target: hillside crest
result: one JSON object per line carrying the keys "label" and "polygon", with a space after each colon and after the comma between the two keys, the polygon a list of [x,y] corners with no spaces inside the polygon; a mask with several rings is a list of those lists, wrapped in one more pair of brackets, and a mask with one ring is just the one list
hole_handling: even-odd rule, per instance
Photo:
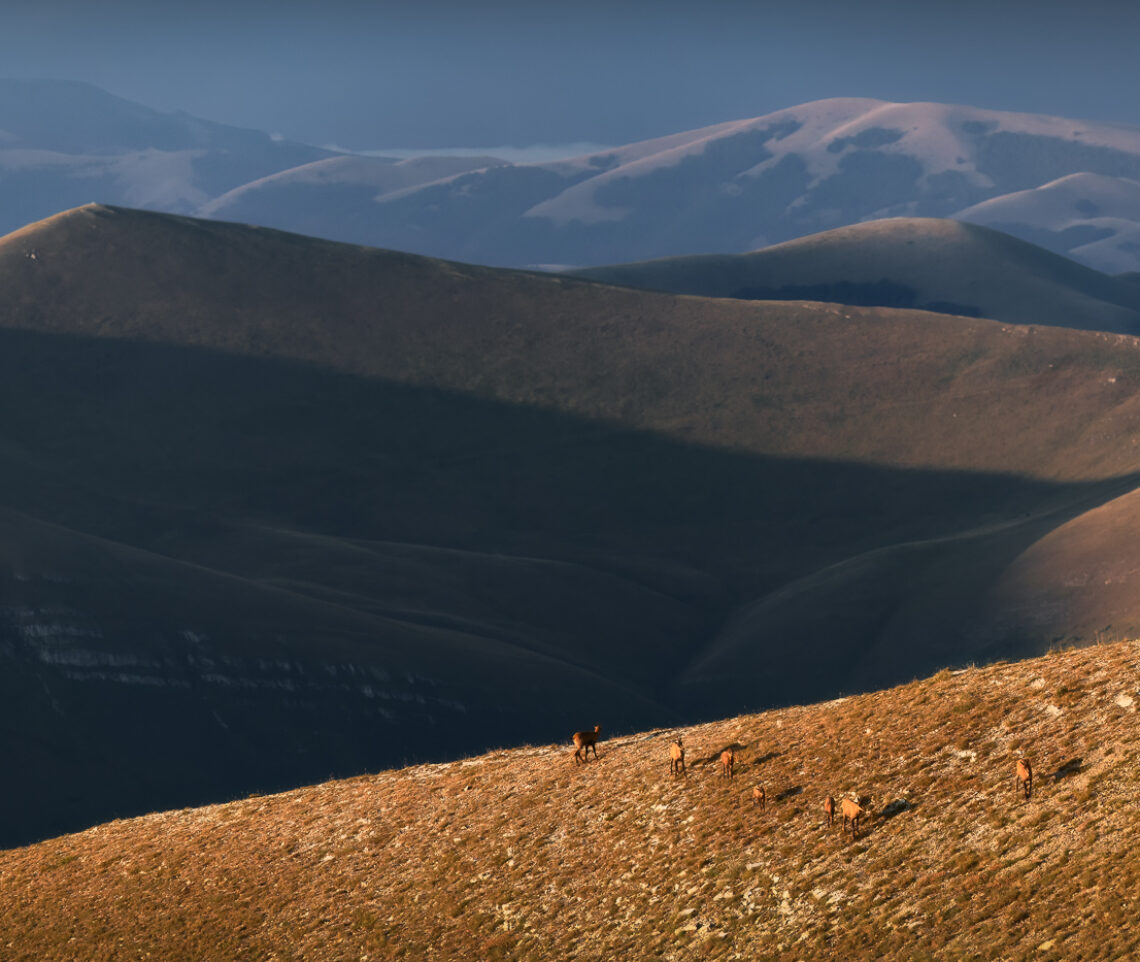
{"label": "hillside crest", "polygon": [[1000,231],[955,220],[907,217],[882,219],[835,228],[742,254],[713,254],[675,257],[572,271],[571,276],[673,293],[758,300],[814,300],[870,306],[915,308],[1022,324],[1039,324],[1133,334],[1140,332],[1140,294],[1133,283],[1100,272]]}
{"label": "hillside crest", "polygon": [[[884,957],[1098,959],[1129,957],[1140,945],[1125,908],[1140,894],[1140,873],[1130,855],[1140,818],[1134,806],[1140,750],[1135,734],[1140,646],[1125,642],[936,675],[895,689],[678,729],[604,738],[598,761],[575,766],[568,743],[506,750],[458,762],[426,765],[219,805],[134,818],[0,855],[0,902],[15,959],[86,958],[102,933],[115,932],[121,958],[178,951],[301,957],[598,958],[880,958]],[[824,822],[823,798],[870,795],[870,811],[855,841]],[[1014,761],[1029,756],[1036,774],[1032,800],[1013,791]],[[668,747],[678,733],[686,744],[689,778],[670,777]],[[737,746],[737,773],[732,783],[719,776],[714,758],[727,745]],[[767,789],[763,811],[750,798],[755,784]]]}

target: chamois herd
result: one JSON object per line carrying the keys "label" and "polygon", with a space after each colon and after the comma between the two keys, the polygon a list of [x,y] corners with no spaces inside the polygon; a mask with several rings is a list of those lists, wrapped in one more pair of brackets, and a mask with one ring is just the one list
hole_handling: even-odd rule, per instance
{"label": "chamois herd", "polygon": [[[826,795],[822,808],[828,827],[832,827],[838,810],[844,835],[849,829],[853,839],[858,837],[860,821],[870,810],[870,797],[858,797],[853,791],[837,805],[832,795]],[[591,748],[597,760],[597,742],[600,736],[600,725],[596,725],[592,731],[581,731],[574,733],[572,740],[575,747],[573,755],[575,764],[586,764]],[[1018,758],[1014,768],[1014,792],[1021,792],[1027,801],[1032,797],[1032,765],[1027,758]],[[682,737],[678,737],[669,747],[670,765],[670,774],[675,777],[679,776],[688,777],[685,761],[685,749]],[[731,783],[735,775],[735,746],[728,746],[719,755],[719,775],[728,779]],[[754,807],[766,810],[767,795],[764,786],[753,786],[751,795]]]}

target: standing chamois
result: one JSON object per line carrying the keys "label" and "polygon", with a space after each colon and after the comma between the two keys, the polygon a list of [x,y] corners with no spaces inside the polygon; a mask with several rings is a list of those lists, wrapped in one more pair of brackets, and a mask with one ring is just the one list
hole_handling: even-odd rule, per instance
{"label": "standing chamois", "polygon": [[595,759],[598,759],[596,745],[600,732],[600,725],[596,725],[593,731],[580,731],[573,734],[573,742],[575,746],[574,757],[576,764],[588,761],[590,748],[593,749]]}
{"label": "standing chamois", "polygon": [[1019,788],[1023,791],[1025,800],[1031,799],[1032,794],[1032,782],[1033,778],[1031,762],[1026,758],[1022,758],[1017,761],[1015,771],[1015,782],[1014,787],[1015,793]]}
{"label": "standing chamois", "polygon": [[721,774],[728,777],[730,781],[734,778],[735,755],[734,748],[730,746],[721,753],[720,758]]}
{"label": "standing chamois", "polygon": [[675,776],[679,774],[683,775],[687,778],[687,772],[685,764],[685,751],[682,742],[682,738],[678,737],[676,741],[670,747],[670,758],[671,756],[670,768],[671,774]]}
{"label": "standing chamois", "polygon": [[856,800],[851,797],[842,799],[841,806],[841,811],[843,823],[843,829],[846,833],[847,826],[850,822],[852,839],[858,838],[858,828],[860,820],[865,813],[865,808]]}

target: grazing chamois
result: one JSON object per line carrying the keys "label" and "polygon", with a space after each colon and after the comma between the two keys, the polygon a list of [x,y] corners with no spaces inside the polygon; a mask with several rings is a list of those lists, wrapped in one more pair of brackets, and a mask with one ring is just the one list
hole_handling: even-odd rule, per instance
{"label": "grazing chamois", "polygon": [[833,797],[828,795],[824,801],[823,808],[825,814],[827,818],[827,823],[829,827],[833,826],[836,808],[835,802]]}
{"label": "grazing chamois", "polygon": [[851,833],[853,839],[857,838],[859,820],[865,814],[865,810],[854,798],[844,798],[841,803],[841,810],[843,822],[843,829],[845,833],[849,822],[851,826]]}
{"label": "grazing chamois", "polygon": [[584,763],[588,760],[590,748],[593,749],[595,759],[597,759],[596,743],[600,733],[600,725],[596,725],[593,731],[580,731],[573,734],[573,742],[575,746],[574,757],[576,763]]}
{"label": "grazing chamois", "polygon": [[670,747],[670,757],[671,755],[670,770],[672,775],[682,774],[687,778],[687,772],[685,764],[685,751],[682,742],[682,738],[679,737]]}
{"label": "grazing chamois", "polygon": [[1024,798],[1028,800],[1032,795],[1032,767],[1030,761],[1025,758],[1021,758],[1016,762],[1014,790],[1022,789],[1024,794]]}
{"label": "grazing chamois", "polygon": [[734,748],[730,746],[721,753],[720,758],[721,774],[732,780],[734,776],[735,756]]}
{"label": "grazing chamois", "polygon": [[754,786],[752,793],[752,797],[754,805],[759,805],[763,811],[766,809],[766,793],[764,787],[760,786]]}

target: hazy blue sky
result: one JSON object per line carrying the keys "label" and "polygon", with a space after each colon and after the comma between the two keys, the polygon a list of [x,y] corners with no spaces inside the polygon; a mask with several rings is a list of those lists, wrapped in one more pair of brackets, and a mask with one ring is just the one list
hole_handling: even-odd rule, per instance
{"label": "hazy blue sky", "polygon": [[164,110],[181,109],[210,119],[260,128],[318,144],[334,142],[354,148],[528,145],[576,141],[617,144],[768,111],[827,96],[870,96],[896,100],[932,100],[1140,124],[1140,59],[1136,55],[1140,12],[1118,2],[926,2],[922,0],[806,0],[798,4],[707,0],[634,2],[477,0],[401,2],[208,0],[186,6],[155,0],[102,0],[95,2],[0,0],[0,71],[9,76],[88,80],[121,96]]}

